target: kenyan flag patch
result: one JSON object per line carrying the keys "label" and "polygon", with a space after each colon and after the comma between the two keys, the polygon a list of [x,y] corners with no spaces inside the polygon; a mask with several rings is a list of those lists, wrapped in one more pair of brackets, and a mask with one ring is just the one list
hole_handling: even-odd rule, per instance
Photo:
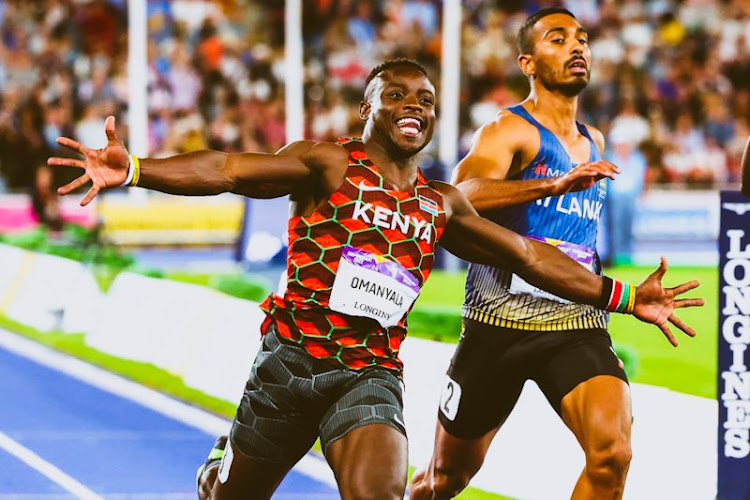
{"label": "kenyan flag patch", "polygon": [[436,217],[438,216],[438,211],[439,207],[437,202],[431,199],[421,195],[419,195],[419,208],[424,211]]}

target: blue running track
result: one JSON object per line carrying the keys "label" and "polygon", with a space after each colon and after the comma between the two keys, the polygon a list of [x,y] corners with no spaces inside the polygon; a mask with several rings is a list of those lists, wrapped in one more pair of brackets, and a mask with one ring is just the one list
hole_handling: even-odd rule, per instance
{"label": "blue running track", "polygon": [[[128,499],[195,499],[195,472],[212,446],[215,436],[172,419],[132,401],[87,384],[77,379],[0,348],[0,432],[31,451],[98,495],[105,498]],[[76,496],[0,446],[0,498],[35,499],[72,498]],[[293,470],[282,484],[274,498],[334,499],[339,497],[332,487]]]}

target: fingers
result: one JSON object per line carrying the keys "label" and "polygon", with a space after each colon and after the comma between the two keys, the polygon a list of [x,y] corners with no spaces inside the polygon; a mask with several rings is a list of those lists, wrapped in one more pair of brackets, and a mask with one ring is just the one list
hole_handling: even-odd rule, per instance
{"label": "fingers", "polygon": [[665,336],[674,347],[676,347],[679,345],[676,339],[673,335],[670,330],[666,325],[667,324],[661,324],[663,325],[659,325],[659,327]]}
{"label": "fingers", "polygon": [[111,115],[106,118],[105,125],[105,132],[109,141],[118,141],[115,129],[115,117]]}
{"label": "fingers", "polygon": [[580,165],[573,170],[574,171],[577,169],[588,169],[601,174],[614,178],[614,174],[620,173],[620,168],[608,161],[604,160],[600,160],[594,162],[588,163],[584,163]]}
{"label": "fingers", "polygon": [[666,272],[668,267],[666,258],[663,256],[661,256],[661,260],[659,268],[652,273],[652,276],[654,276],[660,281],[664,276]]}
{"label": "fingers", "polygon": [[61,145],[69,148],[75,151],[84,156],[88,153],[89,149],[83,145],[78,142],[66,137],[57,137],[57,143]]}
{"label": "fingers", "polygon": [[674,314],[671,314],[668,319],[671,323],[682,331],[690,337],[694,337],[697,333],[695,331]]}
{"label": "fingers", "polygon": [[81,160],[70,158],[52,157],[47,159],[47,163],[50,165],[64,166],[81,168],[85,168],[85,163]]}
{"label": "fingers", "polygon": [[695,299],[688,299],[674,300],[674,308],[696,307],[700,307],[705,304],[704,299],[700,298]]}
{"label": "fingers", "polygon": [[593,163],[594,165],[599,164],[606,166],[609,169],[615,172],[616,173],[620,173],[620,168],[612,163],[606,160],[603,160],[603,159]]}
{"label": "fingers", "polygon": [[675,297],[676,296],[680,295],[688,291],[696,288],[700,286],[700,282],[696,280],[692,281],[679,285],[671,289],[674,293]]}
{"label": "fingers", "polygon": [[85,173],[73,181],[62,187],[58,188],[57,193],[61,195],[66,195],[84,185],[90,181],[89,175]]}
{"label": "fingers", "polygon": [[99,193],[100,189],[97,185],[93,185],[89,190],[85,196],[81,201],[80,204],[81,206],[85,206],[89,204],[92,199]]}
{"label": "fingers", "polygon": [[609,170],[596,168],[590,165],[582,167],[584,168],[578,167],[575,169],[570,171],[569,175],[573,178],[578,179],[588,177],[594,177],[598,179],[606,177],[611,179],[615,179],[616,172]]}

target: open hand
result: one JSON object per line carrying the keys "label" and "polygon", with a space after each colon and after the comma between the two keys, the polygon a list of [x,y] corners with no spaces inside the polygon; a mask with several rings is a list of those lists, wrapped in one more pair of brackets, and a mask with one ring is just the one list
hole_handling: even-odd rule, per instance
{"label": "open hand", "polygon": [[620,172],[620,168],[605,160],[597,160],[599,161],[583,163],[577,166],[564,175],[554,179],[554,195],[557,196],[570,192],[576,192],[585,190],[591,188],[601,179],[606,178],[615,179],[615,175]]}
{"label": "open hand", "polygon": [[692,338],[697,333],[674,314],[676,308],[691,307],[699,307],[704,305],[704,300],[700,298],[690,299],[676,299],[681,295],[690,290],[697,288],[700,283],[696,280],[685,283],[672,288],[663,288],[661,282],[667,270],[667,260],[662,256],[660,267],[651,274],[637,287],[635,305],[633,313],[639,320],[657,325],[673,346],[678,347],[678,342],[667,325],[668,321]]}
{"label": "open hand", "polygon": [[97,195],[100,190],[110,187],[119,186],[126,180],[129,166],[128,152],[123,143],[118,137],[115,131],[115,120],[114,116],[108,116],[105,123],[105,131],[109,142],[105,148],[93,150],[67,137],[60,137],[56,140],[59,144],[71,149],[84,156],[84,160],[70,158],[52,157],[48,159],[47,164],[53,165],[83,168],[85,173],[73,181],[57,190],[58,194],[65,195],[91,181],[94,183],[80,203],[84,207]]}

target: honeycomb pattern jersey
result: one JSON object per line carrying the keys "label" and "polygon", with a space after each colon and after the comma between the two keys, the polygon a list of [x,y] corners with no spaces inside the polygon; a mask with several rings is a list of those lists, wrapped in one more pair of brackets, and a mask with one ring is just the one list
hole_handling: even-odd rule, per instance
{"label": "honeycomb pattern jersey", "polygon": [[406,314],[393,326],[386,329],[373,319],[339,313],[328,308],[332,288],[344,247],[353,247],[399,263],[415,277],[421,287],[429,275],[435,259],[435,247],[445,227],[446,217],[441,193],[430,186],[418,169],[416,186],[410,191],[397,191],[384,180],[377,167],[368,159],[360,139],[340,139],[339,144],[349,151],[348,166],[342,186],[311,215],[292,217],[289,222],[289,242],[287,264],[287,288],[283,298],[272,293],[260,306],[268,316],[261,329],[264,335],[272,321],[276,323],[280,337],[303,346],[314,358],[325,360],[336,366],[357,370],[377,365],[400,373],[403,366],[398,356],[401,343],[406,335]]}

